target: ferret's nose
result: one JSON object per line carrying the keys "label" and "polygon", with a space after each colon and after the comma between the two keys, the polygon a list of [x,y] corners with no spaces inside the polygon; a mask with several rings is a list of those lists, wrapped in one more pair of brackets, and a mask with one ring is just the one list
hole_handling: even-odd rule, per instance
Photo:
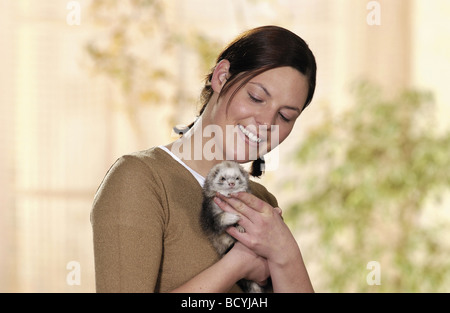
{"label": "ferret's nose", "polygon": [[230,187],[234,187],[235,185],[235,183],[233,182],[229,182],[228,184]]}

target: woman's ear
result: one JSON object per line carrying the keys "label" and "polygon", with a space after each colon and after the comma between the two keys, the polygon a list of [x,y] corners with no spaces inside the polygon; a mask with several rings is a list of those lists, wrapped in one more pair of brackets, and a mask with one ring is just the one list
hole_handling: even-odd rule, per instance
{"label": "woman's ear", "polygon": [[222,88],[225,84],[229,76],[230,62],[227,60],[221,60],[216,66],[214,70],[213,75],[211,81],[211,83],[212,89],[219,94]]}

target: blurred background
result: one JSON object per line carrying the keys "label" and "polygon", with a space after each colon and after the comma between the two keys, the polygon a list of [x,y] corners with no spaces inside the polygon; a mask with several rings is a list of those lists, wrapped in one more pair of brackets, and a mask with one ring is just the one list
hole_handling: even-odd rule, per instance
{"label": "blurred background", "polygon": [[446,0],[339,0],[168,0],[95,0],[63,1],[0,0],[0,292],[95,292],[95,285],[90,211],[95,192],[111,164],[121,155],[175,140],[172,126],[192,122],[199,108],[199,97],[204,77],[213,66],[215,57],[227,43],[244,30],[261,25],[274,24],[288,28],[303,38],[314,52],[318,63],[318,85],[313,103],[300,117],[291,136],[279,148],[279,160],[274,171],[267,172],[262,181],[277,197],[286,219],[298,241],[316,292],[450,292],[450,129],[448,123],[450,114],[450,3]]}

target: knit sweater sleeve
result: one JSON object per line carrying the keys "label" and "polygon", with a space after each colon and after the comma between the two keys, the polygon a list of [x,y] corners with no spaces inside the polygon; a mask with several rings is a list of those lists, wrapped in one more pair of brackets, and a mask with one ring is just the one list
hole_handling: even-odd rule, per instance
{"label": "knit sweater sleeve", "polygon": [[135,156],[124,156],[117,160],[107,173],[96,194],[91,214],[91,221],[93,230],[96,288],[97,292],[154,292],[158,282],[158,277],[162,255],[164,230],[167,212],[164,194],[164,187],[159,178],[150,167]]}

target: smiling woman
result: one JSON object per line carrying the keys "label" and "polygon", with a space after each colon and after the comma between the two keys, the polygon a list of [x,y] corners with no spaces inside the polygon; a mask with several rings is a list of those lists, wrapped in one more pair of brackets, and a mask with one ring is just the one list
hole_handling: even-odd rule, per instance
{"label": "smiling woman", "polygon": [[[273,100],[270,91],[274,92],[288,89],[298,91],[293,95],[289,93],[283,93],[294,97],[277,104],[283,107],[277,113],[279,118],[285,122],[293,124],[302,111],[310,104],[314,94],[316,82],[316,66],[315,57],[304,40],[290,31],[280,27],[272,26],[264,26],[247,31],[230,43],[218,57],[216,65],[211,73],[207,75],[206,82],[201,94],[202,106],[199,115],[201,116],[211,102],[215,102],[224,95],[228,95],[227,104],[225,112],[227,113],[232,100],[244,86],[249,100],[256,104],[265,102],[264,99]],[[253,164],[251,175],[256,176],[262,175],[261,166],[262,159],[258,158]],[[214,85],[213,81],[215,73],[219,78],[218,84]],[[262,79],[268,79],[267,86],[259,81]],[[296,78],[294,83],[288,78]],[[291,83],[289,87],[282,84]],[[217,99],[212,99],[216,93]],[[276,125],[272,122],[267,125]],[[286,78],[284,74],[291,75]],[[190,128],[195,124],[193,123],[188,127]]]}
{"label": "smiling woman", "polygon": [[[311,101],[315,88],[316,66],[314,56],[302,39],[288,30],[273,25],[250,30],[239,37],[221,53],[213,70],[207,77],[202,94],[203,106],[195,123],[191,124],[188,131],[174,142],[122,157],[111,167],[96,194],[91,217],[93,228],[97,291],[126,292],[217,292],[242,291],[235,283],[242,279],[264,282],[270,275],[275,292],[313,291],[297,242],[281,217],[276,198],[260,184],[250,180],[251,193],[238,194],[229,199],[215,199],[222,210],[241,214],[246,233],[242,235],[230,232],[239,242],[221,259],[201,230],[199,218],[202,205],[202,188],[207,174],[213,166],[226,159],[244,163],[260,159],[288,136],[300,114]],[[256,161],[251,175],[261,175],[260,161]],[[212,158],[203,154],[212,146]]]}
{"label": "smiling woman", "polygon": [[[304,75],[290,67],[281,67],[268,70],[254,77],[243,87],[234,86],[229,89],[228,94],[221,96],[221,91],[225,86],[220,77],[228,77],[231,63],[227,60],[222,60],[215,68],[213,76],[212,87],[215,92],[206,107],[196,124],[202,123],[202,126],[195,124],[193,128],[181,142],[192,141],[192,137],[201,136],[202,128],[214,125],[221,129],[237,128],[237,141],[234,134],[227,131],[223,132],[223,138],[218,142],[216,147],[220,152],[220,160],[235,160],[239,162],[247,162],[255,160],[273,149],[287,137],[291,131],[297,118],[305,104],[308,92],[308,84]],[[244,157],[242,155],[239,151],[244,151]]]}

